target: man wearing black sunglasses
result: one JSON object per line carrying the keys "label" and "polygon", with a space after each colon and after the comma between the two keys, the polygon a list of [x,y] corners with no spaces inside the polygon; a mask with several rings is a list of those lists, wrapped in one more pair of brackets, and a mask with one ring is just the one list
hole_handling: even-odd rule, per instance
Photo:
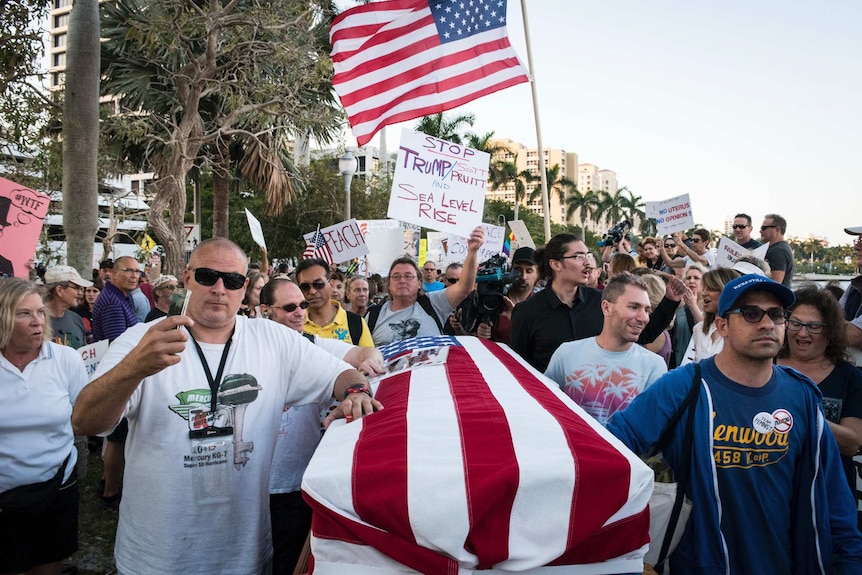
{"label": "man wearing black sunglasses", "polygon": [[364,347],[374,347],[374,342],[365,320],[361,317],[344,309],[337,300],[332,299],[332,286],[327,261],[320,259],[307,259],[300,262],[296,269],[297,282],[309,305],[304,331],[311,334],[343,341],[347,343]]}
{"label": "man wearing black sunglasses", "polygon": [[[661,452],[678,476],[688,476],[687,494],[693,503],[690,521],[677,549],[670,559],[670,572],[698,572],[708,565],[711,572],[752,573],[772,570],[783,573],[859,573],[862,568],[862,535],[856,528],[855,506],[844,475],[837,444],[823,416],[819,389],[809,378],[790,368],[772,364],[783,343],[788,309],[796,299],[790,289],[764,276],[750,274],[729,281],[721,292],[715,323],[725,345],[718,355],[671,371],[638,396],[626,409],[615,414],[607,428],[636,453],[646,453],[668,427],[671,435]],[[671,427],[670,421],[693,389],[695,394],[689,445],[684,447],[688,415]]]}
{"label": "man wearing black sunglasses", "polygon": [[753,229],[751,218],[748,214],[742,213],[734,215],[732,230],[735,242],[745,249],[752,250],[760,246],[760,242],[750,236]]}
{"label": "man wearing black sunglasses", "polygon": [[72,414],[73,426],[79,434],[99,434],[111,429],[124,414],[130,423],[125,481],[114,557],[119,571],[126,573],[223,572],[227,564],[236,572],[255,573],[267,570],[271,552],[268,514],[268,487],[275,443],[284,410],[289,405],[320,404],[332,397],[343,401],[337,413],[351,420],[383,408],[371,397],[366,380],[358,371],[275,322],[236,316],[244,294],[247,257],[237,245],[222,237],[201,242],[192,253],[182,283],[191,293],[186,314],[132,327],[111,345],[91,382],[79,396]]}
{"label": "man wearing black sunglasses", "polygon": [[[300,488],[302,476],[320,440],[320,412],[328,406],[328,400],[325,405],[316,404],[296,405],[284,411],[275,450],[269,486],[273,547],[273,574],[292,574],[305,542],[311,523],[311,509],[302,499]],[[298,286],[289,280],[276,278],[266,284],[260,294],[261,307],[265,317],[302,334],[305,323],[308,304]],[[359,347],[334,339],[304,334],[311,342],[367,374],[381,374],[385,371],[381,352],[375,348]]]}

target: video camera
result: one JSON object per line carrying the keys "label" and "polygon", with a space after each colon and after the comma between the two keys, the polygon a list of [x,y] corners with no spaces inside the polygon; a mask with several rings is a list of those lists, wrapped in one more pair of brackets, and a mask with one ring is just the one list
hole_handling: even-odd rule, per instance
{"label": "video camera", "polygon": [[603,247],[611,245],[620,241],[624,238],[632,226],[631,222],[628,220],[623,220],[623,221],[615,225],[604,234],[601,240],[597,242],[598,247]]}
{"label": "video camera", "polygon": [[477,271],[476,288],[457,308],[461,313],[460,323],[467,332],[473,333],[480,323],[494,323],[505,308],[504,296],[511,284],[521,277],[521,270],[510,268],[507,258],[502,255],[496,255],[481,263]]}

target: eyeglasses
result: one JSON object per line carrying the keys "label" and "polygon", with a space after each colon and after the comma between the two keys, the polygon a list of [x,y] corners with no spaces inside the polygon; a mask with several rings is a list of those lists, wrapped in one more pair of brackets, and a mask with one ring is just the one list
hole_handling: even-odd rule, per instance
{"label": "eyeglasses", "polygon": [[458,282],[458,279],[456,278],[451,278],[447,277],[446,276],[445,281],[450,284],[454,284]]}
{"label": "eyeglasses", "polygon": [[663,245],[666,249],[673,248],[675,248],[677,244],[673,243],[667,243]]}
{"label": "eyeglasses", "polygon": [[176,285],[163,285],[156,289],[163,291],[161,290],[167,291],[173,291],[177,289],[179,287]]}
{"label": "eyeglasses", "polygon": [[590,260],[594,261],[596,259],[592,253],[585,253],[579,252],[577,253],[560,257],[559,260],[572,259],[576,261],[583,261]]}
{"label": "eyeglasses", "polygon": [[136,275],[140,275],[143,271],[139,269],[127,268],[115,268],[115,271],[117,271],[125,273],[130,273]]}
{"label": "eyeglasses", "polygon": [[221,278],[225,288],[232,291],[238,290],[244,287],[246,278],[243,274],[232,272],[222,272],[208,268],[197,268],[193,270],[194,277],[196,282],[204,286],[213,286]]}
{"label": "eyeglasses", "polygon": [[763,225],[760,227],[760,231],[762,232],[770,228],[776,228],[779,226],[775,225]]}
{"label": "eyeglasses", "polygon": [[765,310],[755,306],[742,306],[742,307],[727,311],[728,314],[741,314],[744,320],[749,323],[756,324],[760,322],[766,314],[776,325],[784,324],[792,313],[784,308],[776,307]]}
{"label": "eyeglasses", "polygon": [[747,224],[733,224],[732,227],[733,229],[737,229],[741,230],[746,228],[750,226]]}
{"label": "eyeglasses", "polygon": [[411,281],[417,278],[417,276],[413,274],[393,274],[389,276],[390,280],[397,281],[404,280]]}
{"label": "eyeglasses", "polygon": [[787,319],[787,329],[791,331],[800,331],[804,327],[809,334],[816,335],[822,333],[826,325],[825,323],[819,322],[804,322],[794,319]]}
{"label": "eyeglasses", "polygon": [[272,305],[272,307],[279,308],[283,310],[288,313],[293,313],[298,308],[304,310],[308,308],[310,304],[306,301],[303,301],[298,304],[294,303],[284,304],[286,305],[278,306]]}
{"label": "eyeglasses", "polygon": [[320,280],[316,280],[310,283],[307,282],[298,284],[300,289],[303,293],[308,293],[312,287],[315,291],[319,291],[323,290],[326,286],[327,282]]}
{"label": "eyeglasses", "polygon": [[426,272],[436,272],[436,268],[423,268],[423,271]]}

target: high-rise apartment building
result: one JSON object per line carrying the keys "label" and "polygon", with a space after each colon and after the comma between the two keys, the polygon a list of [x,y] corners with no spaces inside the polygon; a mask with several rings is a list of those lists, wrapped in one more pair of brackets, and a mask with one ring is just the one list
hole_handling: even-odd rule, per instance
{"label": "high-rise apartment building", "polygon": [[[530,148],[509,139],[492,140],[491,145],[501,146],[503,150],[496,153],[491,159],[492,163],[496,161],[514,162],[517,168],[517,172],[528,171],[536,178],[540,177],[540,166],[538,148]],[[549,169],[556,165],[560,167],[557,177],[576,181],[576,173],[578,158],[577,154],[560,149],[545,149],[542,165]],[[565,199],[567,191],[563,190],[563,197],[561,202],[560,194],[561,186],[555,186],[549,180],[550,221],[560,224],[565,223],[566,208]],[[495,192],[492,187],[489,181],[486,192],[486,200],[500,200],[515,204],[515,183],[511,182],[499,187]],[[521,207],[543,217],[544,213],[541,196],[532,201],[528,200],[530,193],[535,189],[539,189],[541,185],[537,178],[536,182],[524,183],[527,190],[526,197],[522,200]]]}

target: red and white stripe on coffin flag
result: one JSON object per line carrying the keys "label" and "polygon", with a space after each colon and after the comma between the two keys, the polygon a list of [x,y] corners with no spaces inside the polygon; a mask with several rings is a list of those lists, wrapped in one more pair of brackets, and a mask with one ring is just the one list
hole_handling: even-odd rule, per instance
{"label": "red and white stripe on coffin flag", "polygon": [[[375,393],[386,409],[348,425],[334,423],[325,435],[303,477],[303,492],[314,510],[312,526],[313,574],[347,573],[376,574],[413,572],[456,575],[494,568],[490,573],[514,572],[588,574],[640,572],[647,546],[649,523],[648,505],[654,474],[639,459],[559,390],[558,386],[533,369],[508,348],[476,338],[457,338],[462,347],[450,347],[445,363],[405,371],[381,380]],[[350,566],[343,562],[343,557],[352,557]]]}
{"label": "red and white stripe on coffin flag", "polygon": [[332,254],[322,233],[318,229],[313,237],[311,242],[307,246],[301,257],[302,260],[314,258],[319,258],[325,260],[330,266],[334,263]]}
{"label": "red and white stripe on coffin flag", "polygon": [[340,14],[329,28],[334,70],[333,85],[346,111],[359,146],[364,145],[383,126],[449,110],[480,97],[529,80],[527,72],[509,43],[506,27],[506,0],[474,0],[468,3],[433,0],[384,0],[354,7]]}

